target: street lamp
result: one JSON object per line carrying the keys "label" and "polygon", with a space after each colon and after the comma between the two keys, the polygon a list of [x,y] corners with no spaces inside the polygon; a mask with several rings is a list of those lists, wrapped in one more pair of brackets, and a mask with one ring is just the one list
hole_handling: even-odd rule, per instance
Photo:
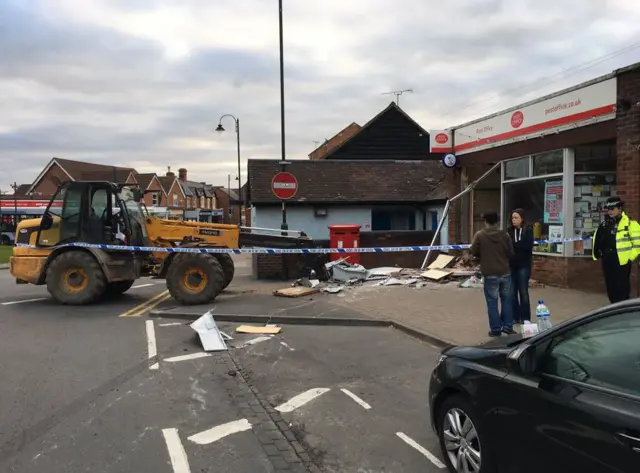
{"label": "street lamp", "polygon": [[[286,169],[285,136],[285,109],[284,86],[284,55],[283,32],[283,0],[279,0],[279,39],[280,73],[280,93],[281,125],[281,170],[283,173]],[[282,218],[281,229],[283,235],[288,235],[288,229],[286,209],[286,201],[282,199]]]}
{"label": "street lamp", "polygon": [[[235,130],[237,138],[237,160],[238,182],[239,218],[239,223],[241,226],[242,220],[242,205],[243,197],[242,193],[241,168],[240,141],[240,129],[239,120],[234,116],[230,114],[225,114],[219,118],[219,123],[215,131],[221,133],[226,131],[222,125],[222,120],[227,117],[233,118],[235,125]],[[246,208],[246,202],[245,205]]]}

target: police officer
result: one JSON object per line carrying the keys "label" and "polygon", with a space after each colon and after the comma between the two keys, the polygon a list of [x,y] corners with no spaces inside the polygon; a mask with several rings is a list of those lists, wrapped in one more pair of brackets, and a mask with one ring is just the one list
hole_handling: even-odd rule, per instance
{"label": "police officer", "polygon": [[593,237],[592,255],[594,260],[601,259],[604,276],[608,297],[611,303],[623,301],[630,298],[630,276],[632,263],[640,253],[640,225],[637,221],[630,219],[623,210],[624,202],[618,197],[609,197],[606,202],[607,216],[597,229]]}

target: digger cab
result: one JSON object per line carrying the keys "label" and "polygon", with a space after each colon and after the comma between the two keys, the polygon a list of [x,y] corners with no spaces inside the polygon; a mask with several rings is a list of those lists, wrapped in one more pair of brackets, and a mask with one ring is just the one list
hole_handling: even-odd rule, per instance
{"label": "digger cab", "polygon": [[[131,246],[148,246],[148,240],[144,217],[139,204],[140,191],[106,182],[96,182],[81,181],[63,183],[51,200],[41,219],[21,221],[18,227],[18,240],[10,262],[10,268],[18,283],[46,284],[48,291],[57,301],[67,304],[82,305],[94,302],[105,296],[112,297],[126,292],[136,279],[140,277],[148,255],[138,251],[115,250],[104,245]],[[73,242],[84,244],[74,246]]]}
{"label": "digger cab", "polygon": [[79,242],[100,245],[114,245],[143,246],[147,244],[147,234],[143,214],[139,204],[139,191],[107,182],[84,182],[68,182],[60,186],[50,202],[42,217],[35,242],[35,247],[54,247],[70,243]]}

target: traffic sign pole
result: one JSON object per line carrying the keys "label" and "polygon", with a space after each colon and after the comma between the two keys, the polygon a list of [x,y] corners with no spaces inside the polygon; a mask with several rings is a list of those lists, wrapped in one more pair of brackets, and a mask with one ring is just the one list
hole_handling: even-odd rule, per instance
{"label": "traffic sign pole", "polygon": [[275,196],[281,200],[282,210],[282,221],[281,228],[283,236],[288,234],[288,227],[286,219],[286,200],[293,198],[296,194],[298,189],[298,183],[296,178],[290,172],[279,172],[273,177],[271,187]]}

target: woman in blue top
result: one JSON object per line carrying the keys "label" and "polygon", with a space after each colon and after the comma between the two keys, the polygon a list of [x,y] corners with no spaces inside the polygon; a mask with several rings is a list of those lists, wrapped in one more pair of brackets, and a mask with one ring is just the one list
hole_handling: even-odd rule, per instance
{"label": "woman in blue top", "polygon": [[508,230],[510,236],[513,243],[515,254],[510,264],[511,268],[511,280],[513,311],[513,315],[515,323],[521,323],[531,320],[531,315],[529,291],[529,282],[532,271],[532,255],[534,243],[533,230],[525,224],[525,214],[523,209],[517,208],[511,212],[511,224]]}

